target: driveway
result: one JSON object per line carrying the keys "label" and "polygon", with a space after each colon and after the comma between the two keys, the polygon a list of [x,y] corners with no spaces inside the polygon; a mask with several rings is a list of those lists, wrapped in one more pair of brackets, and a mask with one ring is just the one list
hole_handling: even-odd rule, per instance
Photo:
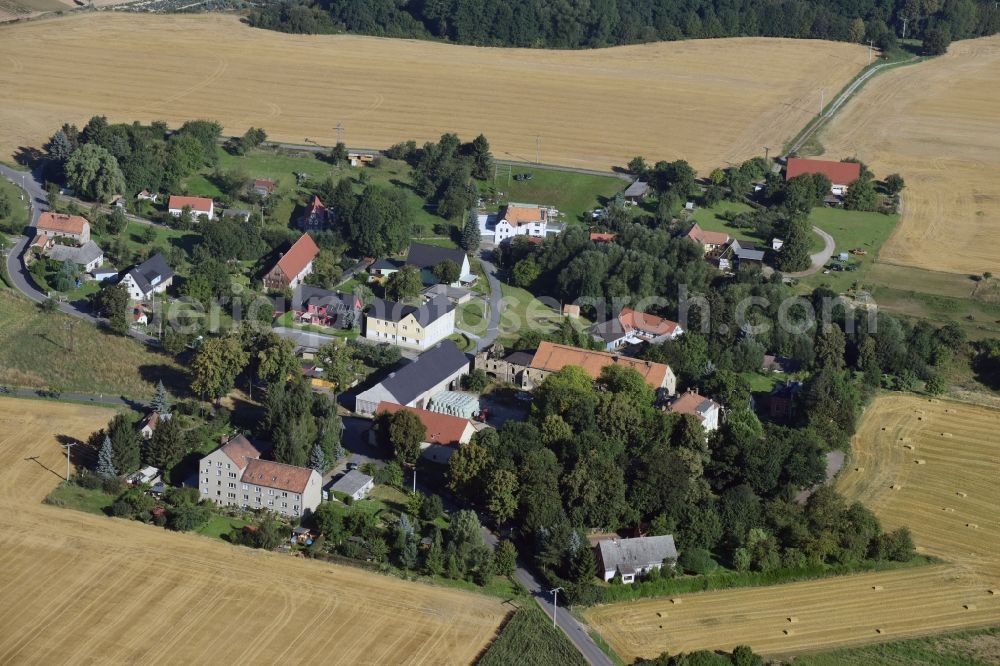
{"label": "driveway", "polygon": [[492,258],[492,246],[480,250],[480,261],[488,282],[490,290],[488,301],[489,318],[487,330],[478,338],[477,351],[481,351],[492,345],[499,335],[499,327],[501,316],[501,304],[502,294],[500,281],[496,276],[497,268],[487,257]]}

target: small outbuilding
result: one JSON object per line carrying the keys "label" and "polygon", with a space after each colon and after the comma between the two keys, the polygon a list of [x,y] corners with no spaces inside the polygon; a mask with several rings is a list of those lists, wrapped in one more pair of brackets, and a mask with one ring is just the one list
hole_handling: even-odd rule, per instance
{"label": "small outbuilding", "polygon": [[344,475],[331,486],[330,490],[335,493],[342,493],[352,498],[352,500],[359,500],[365,498],[374,487],[374,478],[357,470],[351,470]]}

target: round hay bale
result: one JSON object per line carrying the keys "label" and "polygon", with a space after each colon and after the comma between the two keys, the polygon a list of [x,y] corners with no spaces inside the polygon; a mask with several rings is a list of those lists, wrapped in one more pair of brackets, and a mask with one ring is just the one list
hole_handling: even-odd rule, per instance
{"label": "round hay bale", "polygon": [[661,618],[663,617],[663,613],[661,612],[656,612],[656,616]]}
{"label": "round hay bale", "polygon": [[966,527],[973,529],[978,529],[978,524],[974,523],[966,523]]}
{"label": "round hay bale", "polygon": [[784,629],[783,632],[784,635],[789,636],[794,634],[793,630],[789,629]]}
{"label": "round hay bale", "polygon": [[987,593],[992,596],[996,596],[998,594],[998,590],[994,589],[991,589],[987,590]]}
{"label": "round hay bale", "polygon": [[902,446],[906,449],[911,450],[915,450],[915,446],[912,444],[905,444]]}
{"label": "round hay bale", "polygon": [[953,437],[952,433],[948,432],[942,432],[941,435],[942,437],[947,438],[951,438]]}
{"label": "round hay bale", "polygon": [[967,493],[962,491],[956,491],[956,493],[959,497],[963,497],[963,498],[967,497]]}
{"label": "round hay bale", "polygon": [[793,616],[789,617],[788,616],[787,621],[790,623],[798,623],[798,618]]}
{"label": "round hay bale", "polygon": [[963,608],[967,610],[975,610],[976,608],[977,607],[973,604],[965,604],[964,603]]}
{"label": "round hay bale", "polygon": [[892,484],[890,487],[891,490],[896,491],[900,490],[903,487],[899,484]]}
{"label": "round hay bale", "polygon": [[924,459],[917,459],[913,462],[918,465],[924,465],[926,464],[926,460]]}
{"label": "round hay bale", "polygon": [[883,590],[883,586],[879,585],[873,585],[872,588],[875,591],[881,591]]}
{"label": "round hay bale", "polygon": [[682,603],[682,599],[678,598],[672,598],[671,601],[672,604],[674,604],[678,605]]}
{"label": "round hay bale", "polygon": [[875,633],[879,634],[883,634],[884,632],[882,628],[876,628],[875,631]]}
{"label": "round hay bale", "polygon": [[942,510],[946,512],[950,512],[953,513],[954,511],[954,509],[950,507],[942,507]]}

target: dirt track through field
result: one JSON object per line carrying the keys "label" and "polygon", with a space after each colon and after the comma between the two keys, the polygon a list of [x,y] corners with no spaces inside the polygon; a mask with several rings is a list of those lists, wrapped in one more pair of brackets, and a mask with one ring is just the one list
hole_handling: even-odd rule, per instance
{"label": "dirt track through field", "polygon": [[0,664],[100,663],[105,664],[255,663],[432,664],[468,664],[492,638],[507,609],[497,598],[413,583],[349,568],[233,546],[206,537],[168,532],[160,528],[40,504],[66,469],[57,436],[84,437],[110,419],[111,411],[48,402],[0,399],[0,588],[4,602],[0,610]]}
{"label": "dirt track through field", "polygon": [[855,155],[870,165],[879,178],[897,171],[906,181],[902,222],[880,252],[880,261],[963,274],[980,274],[985,271],[997,272],[1000,263],[993,245],[1000,228],[1000,35],[952,44],[947,54],[925,63],[903,67],[878,76],[857,95],[824,130],[821,139],[831,160]]}
{"label": "dirt track through field", "polygon": [[336,140],[335,125],[343,123],[343,139],[349,146],[385,147],[397,141],[435,139],[451,130],[468,139],[485,132],[499,158],[534,162],[538,136],[540,162],[608,170],[640,153],[651,159],[686,159],[701,171],[763,153],[765,145],[774,152],[815,114],[821,86],[831,95],[863,68],[868,54],[860,45],[809,40],[743,38],[665,43],[583,51],[482,48],[354,36],[305,36],[250,29],[230,15],[147,15],[100,13],[0,28],[0,64],[14,58],[23,69],[0,68],[0,155],[24,146],[39,146],[64,122],[84,123],[93,114],[105,114],[113,121],[162,119],[174,124],[193,118],[218,119],[229,133],[242,133],[249,125],[264,127],[272,138],[301,144],[306,137],[327,146]]}
{"label": "dirt track through field", "polygon": [[919,552],[941,558],[947,563],[882,573],[872,573],[754,589],[740,589],[684,595],[678,605],[665,598],[595,607],[585,616],[626,662],[660,653],[725,648],[745,643],[764,654],[783,655],[1000,623],[1000,523],[997,511],[1000,501],[1000,411],[944,401],[895,396],[876,399],[853,442],[853,458],[837,481],[838,488],[850,499],[858,499],[874,510],[887,530],[906,525],[912,530]]}

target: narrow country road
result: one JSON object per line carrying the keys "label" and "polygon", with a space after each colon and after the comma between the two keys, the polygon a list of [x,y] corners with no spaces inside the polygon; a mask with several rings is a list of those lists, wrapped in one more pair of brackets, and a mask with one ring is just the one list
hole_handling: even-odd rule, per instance
{"label": "narrow country road", "polygon": [[486,258],[487,254],[491,254],[493,250],[483,249],[480,253],[480,261],[488,282],[490,289],[488,305],[489,309],[489,317],[487,329],[478,341],[477,351],[482,351],[488,348],[497,338],[499,334],[499,327],[502,313],[501,309],[502,293],[500,281],[496,276],[497,270],[496,266]]}

